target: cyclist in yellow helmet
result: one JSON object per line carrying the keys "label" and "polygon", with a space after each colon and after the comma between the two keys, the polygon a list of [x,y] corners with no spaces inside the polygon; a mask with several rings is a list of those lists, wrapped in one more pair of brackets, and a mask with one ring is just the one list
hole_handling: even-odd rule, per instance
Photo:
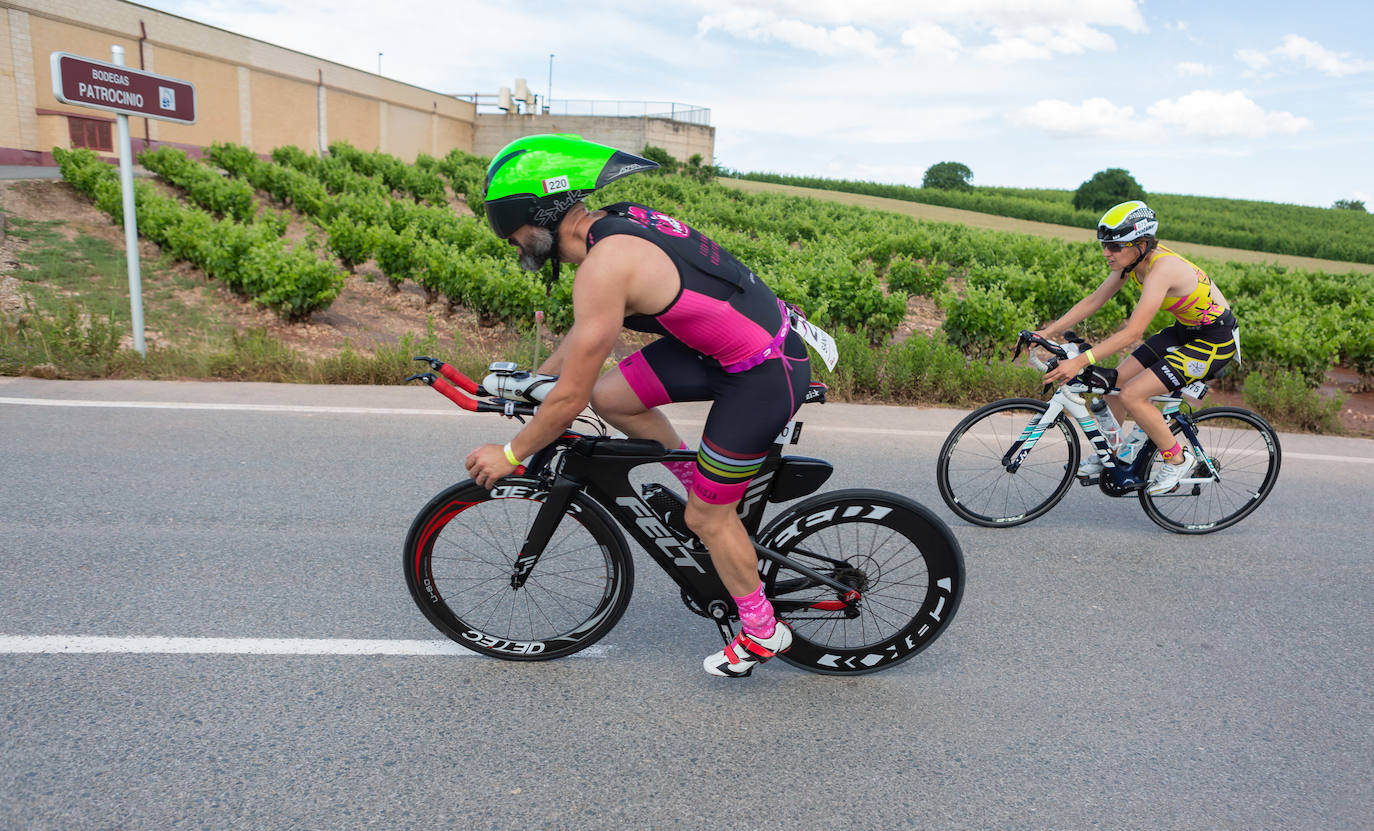
{"label": "cyclist in yellow helmet", "polygon": [[[1080,374],[1089,364],[1141,341],[1157,311],[1170,311],[1177,322],[1144,341],[1118,368],[1119,398],[1106,400],[1118,421],[1123,421],[1122,407],[1162,451],[1164,461],[1147,488],[1152,495],[1171,492],[1195,462],[1191,453],[1182,448],[1149,398],[1177,390],[1194,381],[1210,379],[1239,355],[1238,326],[1227,300],[1202,269],[1157,242],[1158,222],[1155,213],[1140,201],[1129,201],[1110,208],[1098,222],[1097,237],[1111,271],[1096,290],[1037,333],[1052,340],[1098,311],[1124,285],[1129,274],[1140,288],[1140,298],[1124,327],[1083,354],[1060,362],[1044,376],[1046,383],[1061,384]],[[1102,463],[1095,455],[1080,467],[1080,475],[1100,474]]]}

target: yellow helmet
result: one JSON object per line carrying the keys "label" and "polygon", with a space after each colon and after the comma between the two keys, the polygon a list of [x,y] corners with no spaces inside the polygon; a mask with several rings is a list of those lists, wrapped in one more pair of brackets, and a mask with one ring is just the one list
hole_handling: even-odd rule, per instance
{"label": "yellow helmet", "polygon": [[1155,214],[1143,201],[1135,200],[1119,204],[1109,209],[1100,219],[1097,228],[1097,240],[1103,243],[1110,242],[1123,243],[1133,241],[1142,237],[1155,237],[1158,227],[1158,222]]}

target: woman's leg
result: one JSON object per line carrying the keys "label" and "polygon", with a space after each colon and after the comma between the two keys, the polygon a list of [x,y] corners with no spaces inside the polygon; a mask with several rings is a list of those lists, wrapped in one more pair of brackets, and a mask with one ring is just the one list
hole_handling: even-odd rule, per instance
{"label": "woman's leg", "polygon": [[[1124,388],[1128,382],[1139,374],[1143,368],[1142,363],[1133,355],[1127,358],[1118,367],[1117,387]],[[1123,443],[1128,433],[1124,426],[1129,412],[1120,396],[1103,396],[1113,415],[1122,427],[1121,434]]]}
{"label": "woman's leg", "polygon": [[[1166,394],[1169,390],[1161,380],[1152,372],[1141,372],[1137,371],[1129,381],[1119,384],[1121,391],[1119,396],[1120,402],[1136,423],[1159,448],[1167,450],[1176,443],[1161,412],[1150,400],[1151,396]],[[1129,361],[1137,360],[1133,357]]]}

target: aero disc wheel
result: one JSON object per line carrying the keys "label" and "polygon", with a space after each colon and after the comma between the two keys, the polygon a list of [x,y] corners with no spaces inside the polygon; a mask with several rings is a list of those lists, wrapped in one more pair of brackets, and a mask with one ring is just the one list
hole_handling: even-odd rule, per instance
{"label": "aero disc wheel", "polygon": [[[1191,534],[1210,533],[1233,525],[1251,513],[1267,498],[1275,483],[1281,464],[1281,450],[1277,435],[1263,418],[1245,409],[1225,406],[1201,410],[1190,416],[1204,452],[1217,472],[1218,480],[1182,486],[1170,493],[1153,496],[1142,490],[1139,497],[1143,511],[1158,525],[1176,533]],[[1189,477],[1207,477],[1212,474],[1205,460],[1198,459]],[[1153,453],[1147,475],[1151,477],[1162,461],[1152,444],[1147,446]],[[1179,433],[1181,426],[1176,421],[1172,423],[1172,432]]]}
{"label": "aero disc wheel", "polygon": [[624,539],[602,508],[582,494],[577,494],[526,582],[518,590],[510,587],[515,558],[547,493],[538,480],[509,476],[489,491],[469,481],[455,485],[434,498],[415,519],[406,540],[403,555],[406,580],[413,599],[432,624],[451,639],[474,651],[506,660],[545,660],[572,654],[596,642],[612,628],[627,607],[633,584],[632,564]]}
{"label": "aero disc wheel", "polygon": [[1079,462],[1079,443],[1069,420],[1062,416],[1040,434],[1034,445],[1013,473],[1002,465],[1003,456],[1026,434],[1028,426],[1049,408],[1045,402],[1034,399],[1006,399],[980,407],[962,420],[952,431],[942,447],[937,462],[936,478],[940,493],[948,507],[961,518],[983,527],[1006,527],[1026,523],[1046,513],[1061,500],[1073,482]]}
{"label": "aero disc wheel", "polygon": [[794,642],[779,658],[807,670],[829,674],[858,674],[885,669],[906,660],[930,645],[945,630],[958,608],[965,580],[961,548],[945,523],[918,503],[896,494],[871,489],[854,489],[819,495],[794,506],[773,520],[759,536],[760,544],[859,591],[861,598],[856,604],[846,603],[840,591],[766,557],[760,561],[764,588],[779,618],[793,627]]}

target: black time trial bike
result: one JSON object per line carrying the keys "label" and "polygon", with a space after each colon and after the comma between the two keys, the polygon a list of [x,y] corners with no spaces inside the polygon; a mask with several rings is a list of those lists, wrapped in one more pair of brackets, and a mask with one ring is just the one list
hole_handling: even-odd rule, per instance
{"label": "black time trial bike", "polygon": [[[1277,434],[1260,415],[1239,407],[1217,406],[1186,413],[1184,395],[1199,401],[1209,392],[1205,382],[1197,381],[1172,394],[1151,397],[1161,408],[1172,432],[1194,453],[1195,465],[1171,492],[1152,495],[1146,489],[1156,465],[1163,464],[1158,449],[1137,425],[1119,453],[1112,452],[1083,395],[1117,395],[1116,370],[1091,365],[1077,377],[1058,387],[1048,401],[1028,398],[1003,399],[978,408],[957,424],[944,442],[937,460],[937,486],[947,506],[961,518],[983,527],[1011,527],[1037,519],[1060,502],[1076,478],[1083,486],[1096,486],[1109,497],[1138,496],[1141,507],[1152,521],[1171,532],[1202,535],[1230,527],[1256,510],[1274,488],[1281,464],[1281,448]],[[1069,342],[1059,344],[1024,330],[1018,336],[1016,355],[1025,347],[1032,366],[1043,373],[1060,360],[1079,355],[1090,347],[1068,332]],[[1100,473],[1079,475],[1080,448],[1075,423],[1083,432],[1103,465]],[[1054,356],[1045,362],[1035,355],[1039,346]]]}
{"label": "black time trial bike", "polygon": [[[674,490],[652,481],[636,489],[629,471],[644,465],[696,459],[693,450],[668,450],[655,440],[612,438],[599,418],[583,416],[559,438],[489,490],[468,479],[439,492],[415,517],[404,544],[403,567],[411,596],[429,621],[446,636],[475,652],[510,661],[547,660],[569,655],[596,643],[616,625],[631,598],[634,565],[622,529],[677,583],[687,609],[714,622],[727,644],[739,615],[706,550],[683,523],[684,499]],[[814,495],[834,469],[821,459],[782,454],[783,442],[796,443],[802,424],[794,421],[784,430],[738,506],[760,559],[760,577],[777,615],[794,629],[794,643],[781,660],[817,673],[851,675],[891,668],[919,653],[944,633],[958,608],[965,583],[961,548],[947,525],[927,508],[901,495],[862,487]],[[519,417],[534,414],[535,404],[499,397],[440,360],[420,356],[435,371],[413,375],[467,410]],[[767,504],[799,500],[761,527]],[[806,401],[824,401],[825,386],[813,384]],[[493,364],[493,371],[514,372],[512,364]]]}

